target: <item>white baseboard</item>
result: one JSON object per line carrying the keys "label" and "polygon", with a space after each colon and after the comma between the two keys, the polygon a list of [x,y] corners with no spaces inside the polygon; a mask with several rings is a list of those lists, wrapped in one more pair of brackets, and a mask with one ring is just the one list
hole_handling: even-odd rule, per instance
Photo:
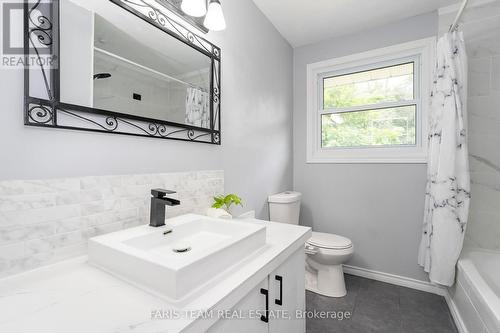
{"label": "white baseboard", "polygon": [[448,291],[447,291],[445,295],[444,296],[449,309],[456,326],[459,333],[469,333],[469,332],[464,323],[464,321],[456,305]]}
{"label": "white baseboard", "polygon": [[430,282],[422,281],[406,277],[396,275],[367,269],[348,265],[343,265],[345,273],[366,278],[391,284],[409,288],[418,290],[443,296],[447,294],[446,288],[434,284]]}
{"label": "white baseboard", "polygon": [[430,282],[422,281],[410,278],[387,273],[367,269],[348,265],[343,265],[345,273],[366,278],[391,284],[427,292],[439,295],[444,297],[449,308],[451,314],[459,333],[469,333],[457,308],[446,287],[437,285]]}

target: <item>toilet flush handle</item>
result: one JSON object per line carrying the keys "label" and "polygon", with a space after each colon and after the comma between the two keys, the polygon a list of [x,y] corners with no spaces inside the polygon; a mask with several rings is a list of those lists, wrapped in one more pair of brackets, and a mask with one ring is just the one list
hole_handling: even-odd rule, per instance
{"label": "toilet flush handle", "polygon": [[310,255],[314,255],[314,254],[318,253],[318,248],[309,244],[305,244],[305,253]]}

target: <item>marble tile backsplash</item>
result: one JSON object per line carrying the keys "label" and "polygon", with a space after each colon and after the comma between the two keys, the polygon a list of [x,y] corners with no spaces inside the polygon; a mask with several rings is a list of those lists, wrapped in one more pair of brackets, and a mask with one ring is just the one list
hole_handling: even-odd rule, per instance
{"label": "marble tile backsplash", "polygon": [[[469,60],[469,85],[468,108],[470,165],[472,186],[471,191],[472,195],[469,222],[467,229],[466,240],[466,245],[494,250],[500,250],[500,107],[500,2],[497,1],[486,5],[477,7],[472,6],[466,10],[462,23]],[[452,13],[445,16],[440,17],[440,32],[446,31],[456,13]]]}
{"label": "marble tile backsplash", "polygon": [[17,273],[86,253],[87,241],[90,237],[139,225],[149,223],[150,201],[150,189],[155,188],[163,188],[177,191],[177,198],[181,201],[181,205],[167,208],[167,218],[188,213],[204,214],[211,203],[213,196],[224,192],[224,171],[194,171],[196,172],[89,177],[65,179],[0,181],[0,277]]}

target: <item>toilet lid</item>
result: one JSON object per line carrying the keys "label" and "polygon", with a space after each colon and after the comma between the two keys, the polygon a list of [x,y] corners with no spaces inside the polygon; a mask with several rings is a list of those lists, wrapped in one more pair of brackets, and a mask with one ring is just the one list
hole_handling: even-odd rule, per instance
{"label": "toilet lid", "polygon": [[312,236],[307,242],[308,244],[322,248],[331,249],[344,249],[352,247],[352,241],[347,238],[333,234],[326,233],[312,232]]}

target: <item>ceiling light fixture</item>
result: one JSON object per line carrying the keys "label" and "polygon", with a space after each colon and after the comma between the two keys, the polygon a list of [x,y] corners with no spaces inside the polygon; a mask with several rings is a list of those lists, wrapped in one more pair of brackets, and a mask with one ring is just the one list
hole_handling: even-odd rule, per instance
{"label": "ceiling light fixture", "polygon": [[221,4],[219,0],[209,0],[208,12],[207,13],[204,22],[204,26],[208,29],[214,31],[220,31],[226,29],[226,24]]}
{"label": "ceiling light fixture", "polygon": [[191,16],[196,17],[200,17],[204,16],[207,12],[207,7],[206,0],[183,0],[181,4],[181,8],[183,12]]}

